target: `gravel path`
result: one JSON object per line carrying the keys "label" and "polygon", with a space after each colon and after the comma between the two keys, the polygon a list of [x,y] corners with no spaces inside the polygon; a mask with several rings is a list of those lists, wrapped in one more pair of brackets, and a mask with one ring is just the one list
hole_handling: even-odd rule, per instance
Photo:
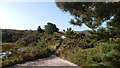
{"label": "gravel path", "polygon": [[47,58],[39,59],[32,61],[27,62],[22,64],[17,64],[14,66],[77,66],[77,65],[70,62],[66,60],[64,60],[54,55],[52,55],[52,56]]}

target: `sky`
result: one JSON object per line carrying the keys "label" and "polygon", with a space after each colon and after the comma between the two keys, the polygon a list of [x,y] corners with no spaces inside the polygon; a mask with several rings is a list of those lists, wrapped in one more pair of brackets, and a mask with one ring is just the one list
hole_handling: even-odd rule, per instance
{"label": "sky", "polygon": [[4,2],[2,3],[1,1],[0,6],[0,28],[5,29],[10,29],[25,30],[36,30],[38,26],[42,26],[40,27],[44,29],[44,25],[45,25],[49,22],[56,24],[56,25],[60,30],[61,32],[64,28],[65,30],[70,27],[75,31],[79,31],[86,30],[90,29],[88,27],[84,25],[80,27],[81,26],[74,26],[70,24],[69,23],[70,19],[74,17],[72,16],[68,13],[63,12],[56,6],[55,2]]}

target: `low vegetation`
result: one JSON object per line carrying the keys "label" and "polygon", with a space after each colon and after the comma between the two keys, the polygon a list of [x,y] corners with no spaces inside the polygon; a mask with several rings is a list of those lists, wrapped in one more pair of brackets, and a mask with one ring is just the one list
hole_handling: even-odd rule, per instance
{"label": "low vegetation", "polygon": [[[82,26],[83,24],[92,29],[88,32],[90,33],[86,33],[85,36],[79,36],[78,38],[74,38],[75,35],[73,35],[69,38],[67,37],[63,42],[61,46],[61,50],[59,52],[59,56],[68,60],[72,62],[81,66],[109,66],[120,67],[120,42],[119,44],[120,40],[120,1],[116,2],[100,2],[102,3],[96,2],[56,2],[57,7],[63,12],[66,12],[73,16],[73,18],[68,22],[71,24],[77,26]],[[102,25],[105,24],[104,26]]]}
{"label": "low vegetation", "polygon": [[[103,66],[101,67],[110,66],[119,67],[120,63],[120,35],[118,34],[110,33],[109,30],[107,30],[103,28],[101,28],[97,30],[92,30],[86,33],[80,32],[75,32],[71,29],[73,28],[68,28],[66,32],[64,29],[64,32],[58,32],[58,29],[55,24],[49,23],[46,26],[45,24],[45,29],[41,29],[39,25],[38,28],[39,29],[32,31],[34,30],[11,30],[3,29],[3,37],[2,35],[3,40],[2,47],[3,47],[2,52],[5,53],[6,53],[6,55],[2,57],[2,66],[4,67],[13,65],[17,63],[23,63],[23,62],[32,60],[40,58],[44,58],[52,55],[53,54],[57,54],[57,56],[72,62],[78,65],[79,66]],[[64,36],[64,39],[60,37]],[[58,51],[57,48],[60,47],[60,48]],[[11,52],[11,54],[8,53]]]}
{"label": "low vegetation", "polygon": [[[72,38],[67,38],[64,40],[62,44],[58,53],[58,54],[61,58],[66,59],[80,66],[110,66],[119,67],[120,63],[120,54],[119,56],[120,50],[120,46],[119,48],[120,43],[120,39],[118,38],[119,39],[109,38],[110,39],[106,42],[101,40],[102,41],[96,41],[98,40],[91,39],[87,37],[83,34],[80,33],[79,35],[78,33],[79,37],[77,35],[77,39],[75,36],[78,34],[72,36]],[[69,39],[69,41],[67,40]]]}
{"label": "low vegetation", "polygon": [[[41,29],[39,25],[37,31],[29,30],[15,30],[1,29],[3,30],[3,34],[2,39],[3,39],[2,48],[2,53],[6,53],[2,58],[2,66],[4,67],[13,65],[17,63],[21,63],[23,62],[32,60],[40,58],[44,58],[50,56],[55,53],[55,51],[56,47],[60,45],[61,42],[60,37],[61,36],[60,32],[56,33],[53,33],[57,31],[53,31],[52,34],[46,33],[46,30],[48,31],[47,29],[45,30]],[[52,27],[52,28],[52,29],[56,28],[56,27]],[[50,28],[51,28],[51,26],[49,26]],[[55,26],[55,24],[53,25]],[[47,28],[47,26],[45,27]],[[10,53],[12,54],[9,54]]]}

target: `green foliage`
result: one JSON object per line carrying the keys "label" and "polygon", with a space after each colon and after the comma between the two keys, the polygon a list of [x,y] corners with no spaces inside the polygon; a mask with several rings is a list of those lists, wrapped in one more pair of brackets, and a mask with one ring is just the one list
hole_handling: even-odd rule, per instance
{"label": "green foliage", "polygon": [[[97,30],[93,30],[91,35],[90,38],[92,35],[92,38],[97,38],[97,40],[102,40],[100,39],[108,40],[110,38],[120,38],[120,2],[112,2],[114,3],[110,2],[109,3],[107,2],[101,2],[103,3],[93,2],[90,3],[86,2],[56,2],[57,7],[59,7],[62,11],[67,12],[69,12],[73,17],[74,15],[74,19],[71,19],[69,23],[74,25],[81,26],[83,25],[81,24],[84,24],[90,28],[92,29],[96,29]],[[101,28],[100,25],[101,27],[103,22],[106,22],[107,26],[106,24],[106,28]]]}
{"label": "green foliage", "polygon": [[67,28],[66,35],[67,36],[69,37],[73,35],[74,34],[74,30],[73,32],[72,28]]}
{"label": "green foliage", "polygon": [[[120,40],[120,39],[116,39],[112,40],[111,42],[111,40],[107,42],[101,43],[98,44],[98,45],[100,52],[100,53],[96,55],[100,55],[98,56],[102,58],[98,59],[102,61],[100,62],[106,63],[104,62],[108,62],[113,66],[119,66],[120,60],[120,54],[119,56],[120,50],[120,46],[119,48],[120,42],[119,44]],[[98,58],[97,56],[96,58]],[[116,64],[116,62],[117,62],[117,63]]]}
{"label": "green foliage", "polygon": [[46,26],[45,24],[45,33],[49,34],[53,34],[54,32],[58,32],[59,30],[56,26],[55,24],[48,22]]}
{"label": "green foliage", "polygon": [[40,37],[43,35],[36,32],[32,32],[29,34],[25,35],[17,41],[17,44],[25,46],[31,45],[35,46],[33,45],[36,45],[36,41],[37,43],[39,38],[40,40]]}
{"label": "green foliage", "polygon": [[38,26],[37,30],[39,33],[43,33],[44,31],[40,28],[42,27]]}
{"label": "green foliage", "polygon": [[47,57],[55,53],[55,48],[56,50],[57,46],[59,46],[61,42],[60,37],[61,39],[61,33],[57,32],[53,34],[49,34],[39,33],[35,31],[29,31],[31,32],[27,31],[29,32],[25,31],[27,32],[23,32],[27,34],[24,34],[21,38],[20,37],[16,43],[2,43],[3,47],[3,50],[1,51],[5,52],[9,51],[13,53],[12,54],[4,56],[2,59],[2,63],[3,67],[5,66],[9,66],[14,65],[14,64],[23,62],[36,59],[41,58]]}
{"label": "green foliage", "polygon": [[[120,8],[119,10],[120,4],[119,6],[120,2],[115,3],[117,2],[112,3],[108,2],[110,3],[104,2],[100,3],[96,2],[90,2],[92,3],[84,2],[56,2],[56,4],[61,10],[65,12],[69,12],[73,17],[74,15],[74,20],[73,18],[70,22],[71,24],[81,26],[84,22],[85,24],[86,25],[91,28],[97,28],[100,24],[101,26],[101,23],[107,20],[111,20],[109,19],[113,16],[116,16],[114,17],[115,21],[114,19],[115,22],[112,22],[113,24],[112,26],[117,24],[117,25],[117,27],[119,23],[116,22],[119,22],[118,16],[119,18],[120,14],[119,16],[120,12]],[[117,23],[115,24],[113,23]]]}
{"label": "green foliage", "polygon": [[40,39],[39,39],[37,43],[37,46],[40,47],[47,47],[48,46],[46,42],[45,44],[44,41]]}
{"label": "green foliage", "polygon": [[87,33],[87,37],[88,37],[92,39],[101,40],[106,41],[110,39],[108,38],[120,38],[120,36],[119,31],[115,31],[114,28],[112,31],[111,29],[109,30],[105,28],[102,27],[97,30],[90,30],[88,35]]}
{"label": "green foliage", "polygon": [[[101,66],[105,67],[106,66],[110,66],[119,67],[120,63],[120,54],[119,56],[120,50],[120,40],[119,38],[115,39],[116,38],[111,38],[107,41],[106,42],[104,41],[98,41],[94,39],[90,39],[85,37],[81,39],[80,37],[78,38],[75,39],[75,38],[70,39],[66,38],[63,42],[61,46],[61,50],[59,51],[59,55],[60,57],[68,60],[80,66]],[[93,45],[93,47],[90,46]],[[89,46],[91,47],[88,47]]]}
{"label": "green foliage", "polygon": [[92,40],[88,38],[87,39],[84,33],[77,33],[79,34],[75,34],[70,37],[65,38],[62,44],[63,45],[65,45],[65,49],[66,48],[79,47],[83,49],[92,48],[96,45],[97,41],[93,39],[94,40]]}
{"label": "green foliage", "polygon": [[44,48],[38,47],[30,46],[28,47],[20,48],[20,50],[13,50],[13,52],[11,53],[14,53],[9,56],[3,57],[2,60],[2,65],[3,67],[8,66],[15,65],[13,64],[24,62],[30,60],[28,61],[33,60],[40,58],[44,58],[49,56],[53,54],[55,52],[49,48],[45,47]]}
{"label": "green foliage", "polygon": [[[51,34],[39,33],[35,31],[15,31],[16,34],[17,32],[22,34],[22,33],[24,34],[18,37],[20,37],[19,40],[16,36],[18,35],[13,35],[18,39],[17,43],[3,43],[3,50],[1,51],[7,52],[5,51],[10,51],[13,53],[2,58],[2,65],[5,66],[10,66],[14,64],[24,62],[29,60],[33,60],[39,58],[47,57],[55,53],[55,49],[56,51],[57,47],[60,47],[60,50],[57,52],[59,56],[72,62],[80,66],[102,66],[102,67],[106,66],[110,66],[119,67],[120,63],[120,54],[119,56],[120,50],[120,41],[119,34],[115,34],[114,32],[115,35],[109,33],[109,32],[110,31],[105,28],[101,28],[97,30],[90,31],[90,33],[83,33],[75,32],[73,35],[73,31],[72,29],[68,29],[68,33],[69,37],[68,37],[63,40],[61,40],[61,36],[65,34],[64,33],[58,32],[54,32],[54,34]],[[14,33],[14,31],[11,31],[10,33],[12,34],[12,32]],[[10,36],[6,34],[6,35],[4,34],[4,36]],[[14,37],[10,37],[10,39],[8,40],[10,40]],[[6,41],[9,41],[7,40],[3,39]],[[113,38],[111,37],[116,36]],[[8,31],[3,31],[6,32]]]}
{"label": "green foliage", "polygon": [[15,49],[13,48],[17,45],[14,43],[2,43],[2,50],[3,52],[10,51],[13,49]]}
{"label": "green foliage", "polygon": [[91,33],[87,36],[92,39],[103,40],[107,39],[107,40],[111,37],[112,37],[109,33],[105,28],[102,27],[97,30],[93,30],[89,31]]}
{"label": "green foliage", "polygon": [[26,34],[27,31],[15,30],[6,29],[2,29],[2,42],[15,42],[25,34]]}

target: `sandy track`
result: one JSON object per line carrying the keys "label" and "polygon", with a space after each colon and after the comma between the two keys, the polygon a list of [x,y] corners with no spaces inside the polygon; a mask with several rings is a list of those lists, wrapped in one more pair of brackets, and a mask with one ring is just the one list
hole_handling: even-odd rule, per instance
{"label": "sandy track", "polygon": [[52,56],[47,58],[39,59],[32,61],[27,62],[22,64],[17,64],[14,66],[77,66],[77,65],[70,62],[66,60],[64,60],[54,55],[52,55]]}

